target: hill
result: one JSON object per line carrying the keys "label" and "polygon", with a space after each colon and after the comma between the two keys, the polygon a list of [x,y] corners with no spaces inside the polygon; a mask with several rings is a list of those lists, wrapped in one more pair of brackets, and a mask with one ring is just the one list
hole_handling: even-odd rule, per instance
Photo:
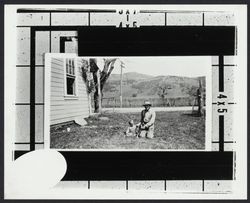
{"label": "hill", "polygon": [[[133,80],[136,81],[148,79],[154,77],[149,75],[148,75],[135,72],[127,72],[129,73],[124,73],[123,76],[123,81]],[[108,80],[111,81],[120,81],[120,74],[111,74]]]}
{"label": "hill", "polygon": [[[155,76],[146,75],[134,72],[130,72],[128,73],[124,73],[123,78],[123,83],[122,87],[123,91],[123,98],[160,98],[160,94],[165,94],[165,98],[191,97],[189,96],[195,93],[199,86],[199,80],[201,80],[202,86],[205,90],[205,77],[191,77],[169,76],[159,76],[153,77]],[[104,90],[103,94],[104,98],[119,97],[120,93],[120,74],[111,74],[111,75],[106,84]]]}

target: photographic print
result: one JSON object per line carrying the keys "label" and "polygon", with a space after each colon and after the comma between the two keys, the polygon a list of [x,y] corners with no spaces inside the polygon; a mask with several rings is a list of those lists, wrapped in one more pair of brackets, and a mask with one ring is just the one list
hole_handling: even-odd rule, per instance
{"label": "photographic print", "polygon": [[5,107],[4,159],[5,199],[247,199],[246,171],[247,167],[247,103],[246,99],[247,91],[247,5],[214,4],[186,5],[178,4],[142,5],[92,5],[80,4],[59,4],[49,5],[37,4],[4,5],[4,33],[5,39],[4,56]]}
{"label": "photographic print", "polygon": [[[50,148],[63,149],[85,149],[149,150],[211,150],[211,145],[206,147],[211,140],[211,130],[205,116],[210,114],[211,110],[206,114],[206,108],[211,109],[211,57],[135,57],[101,58],[67,57],[67,54],[61,54],[61,58],[50,54],[49,59],[46,75],[46,83],[51,85],[44,90],[48,95],[48,99],[50,112],[46,119],[50,120]],[[207,84],[209,92],[207,98],[206,89]]]}

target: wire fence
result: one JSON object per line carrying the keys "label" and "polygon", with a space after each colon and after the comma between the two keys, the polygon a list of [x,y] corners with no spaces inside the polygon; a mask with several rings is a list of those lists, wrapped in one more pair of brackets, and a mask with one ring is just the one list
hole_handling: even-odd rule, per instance
{"label": "wire fence", "polygon": [[[154,107],[174,107],[189,106],[193,106],[195,102],[195,97],[181,97],[177,98],[167,98],[163,99],[159,98],[123,98],[122,101],[122,107],[126,108],[133,107],[141,107],[145,100],[149,100]],[[107,98],[102,98],[102,107],[105,108],[113,108],[120,107],[120,98],[114,97],[111,97]]]}

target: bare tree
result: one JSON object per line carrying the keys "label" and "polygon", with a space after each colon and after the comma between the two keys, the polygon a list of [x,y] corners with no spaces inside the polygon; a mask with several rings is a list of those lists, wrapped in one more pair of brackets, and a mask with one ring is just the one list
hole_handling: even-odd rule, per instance
{"label": "bare tree", "polygon": [[187,94],[191,97],[196,97],[197,93],[197,91],[198,87],[193,85],[187,89]]}
{"label": "bare tree", "polygon": [[[98,113],[100,112],[100,107],[101,109],[100,103],[101,105],[101,100],[103,93],[103,91],[102,93],[105,84],[114,68],[114,64],[117,59],[116,58],[112,59],[104,59],[104,66],[102,70],[101,70],[99,66],[98,68],[97,61],[95,58],[90,58],[89,61],[89,63],[85,61],[82,69],[83,71],[83,77],[85,80],[86,82],[86,73],[88,72],[93,74],[93,80],[92,80],[94,85],[92,90],[88,91],[90,92],[94,92],[94,111]],[[100,87],[100,92],[99,90]]]}
{"label": "bare tree", "polygon": [[165,84],[167,83],[164,83],[160,84],[157,88],[157,92],[158,96],[162,99],[164,107],[166,104],[166,97],[168,93],[168,90],[171,89],[170,85]]}
{"label": "bare tree", "polygon": [[192,97],[194,97],[194,100],[193,109],[195,105],[196,107],[197,105],[198,109],[196,113],[198,116],[202,116],[202,95],[203,89],[202,84],[200,79],[197,81],[199,82],[199,86],[198,87],[196,86],[191,86],[188,91],[188,94]]}

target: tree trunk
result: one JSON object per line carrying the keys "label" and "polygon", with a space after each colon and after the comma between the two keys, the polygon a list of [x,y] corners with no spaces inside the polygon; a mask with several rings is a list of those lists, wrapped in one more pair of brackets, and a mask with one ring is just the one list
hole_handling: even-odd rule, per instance
{"label": "tree trunk", "polygon": [[93,114],[92,113],[91,99],[91,93],[89,93],[88,96],[88,101],[89,111],[89,115]]}
{"label": "tree trunk", "polygon": [[100,82],[100,74],[98,69],[93,75],[95,83],[95,87],[94,100],[94,108],[95,106],[94,110],[95,108],[94,112],[96,113],[100,113],[101,111],[101,97]]}
{"label": "tree trunk", "polygon": [[100,98],[97,91],[95,91],[94,96],[94,111],[95,113],[99,113],[100,111],[99,106],[99,102]]}
{"label": "tree trunk", "polygon": [[100,113],[102,105],[101,106],[102,100],[102,94],[103,88],[112,71],[114,68],[114,64],[116,60],[117,59],[107,60],[106,59],[105,63],[103,71],[101,73],[99,68],[97,65],[97,60],[95,59],[90,59],[90,70],[93,74],[93,77],[95,85],[94,101],[94,105],[95,109],[94,112],[96,113]]}
{"label": "tree trunk", "polygon": [[198,116],[202,116],[202,112],[201,109],[202,111],[201,100],[201,92],[199,88],[197,91],[197,101],[198,105],[197,103],[198,107],[198,111],[197,114]]}

